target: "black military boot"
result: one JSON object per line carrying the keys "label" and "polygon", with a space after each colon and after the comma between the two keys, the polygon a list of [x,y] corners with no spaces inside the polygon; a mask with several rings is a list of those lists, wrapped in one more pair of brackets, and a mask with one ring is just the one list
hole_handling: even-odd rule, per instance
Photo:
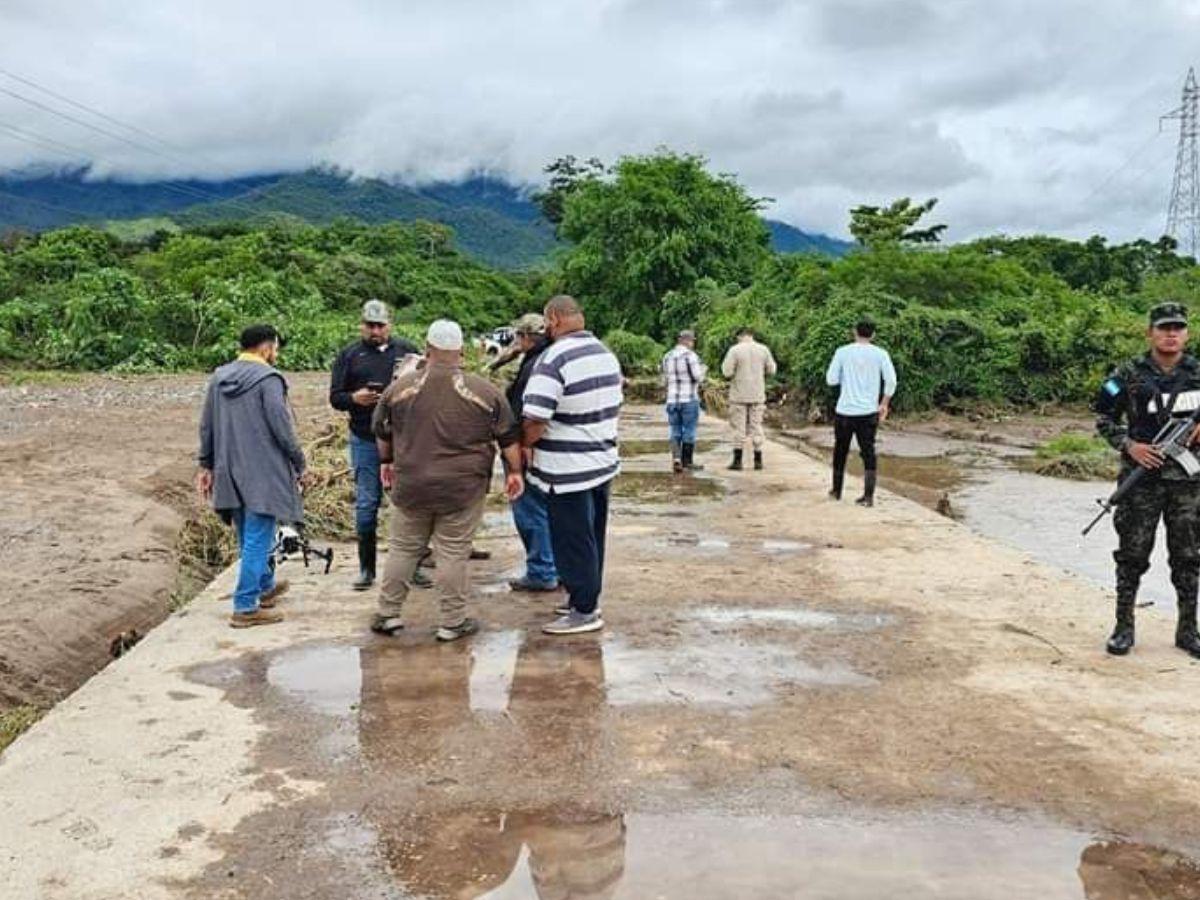
{"label": "black military boot", "polygon": [[1106,645],[1106,649],[1109,654],[1121,656],[1126,655],[1135,644],[1134,611],[1134,598],[1117,598],[1116,625]]}
{"label": "black military boot", "polygon": [[864,494],[855,501],[858,505],[866,507],[872,507],[876,484],[877,476],[876,470],[866,470],[864,474]]}
{"label": "black military boot", "polygon": [[754,458],[753,466],[755,470],[763,470],[763,454],[762,450],[756,449],[753,453],[753,460]]}
{"label": "black military boot", "polygon": [[672,460],[672,471],[678,474],[682,472],[686,466],[683,455],[683,445],[679,442],[672,440],[669,443]]}
{"label": "black military boot", "polygon": [[363,591],[369,589],[375,581],[376,569],[376,533],[372,531],[358,534],[358,554],[360,566],[359,576],[352,582],[352,588],[357,591]]}
{"label": "black military boot", "polygon": [[1180,600],[1178,607],[1178,616],[1175,642],[1176,646],[1195,658],[1200,659],[1200,636],[1197,632],[1197,605],[1195,597],[1188,600]]}
{"label": "black military boot", "polygon": [[685,471],[696,471],[705,469],[703,465],[697,465],[694,460],[695,444],[684,442],[682,446],[681,454],[683,467]]}
{"label": "black military boot", "polygon": [[730,470],[743,470],[743,449],[735,449],[733,452],[733,456],[732,461],[727,468]]}

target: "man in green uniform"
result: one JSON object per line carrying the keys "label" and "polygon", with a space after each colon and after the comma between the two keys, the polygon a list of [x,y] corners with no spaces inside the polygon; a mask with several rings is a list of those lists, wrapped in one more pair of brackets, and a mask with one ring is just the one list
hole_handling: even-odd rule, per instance
{"label": "man in green uniform", "polygon": [[1095,406],[1098,433],[1122,454],[1122,480],[1138,465],[1150,471],[1119,505],[1113,519],[1120,543],[1113,556],[1116,562],[1116,626],[1106,646],[1109,653],[1124,656],[1134,645],[1134,606],[1141,576],[1147,571],[1160,517],[1165,522],[1172,582],[1177,592],[1178,612],[1175,646],[1200,659],[1200,638],[1197,634],[1197,595],[1200,572],[1200,476],[1191,479],[1178,463],[1165,457],[1152,441],[1172,416],[1187,416],[1200,405],[1200,362],[1185,350],[1188,338],[1187,309],[1180,303],[1162,303],[1150,310],[1147,353],[1116,368],[1102,384]]}

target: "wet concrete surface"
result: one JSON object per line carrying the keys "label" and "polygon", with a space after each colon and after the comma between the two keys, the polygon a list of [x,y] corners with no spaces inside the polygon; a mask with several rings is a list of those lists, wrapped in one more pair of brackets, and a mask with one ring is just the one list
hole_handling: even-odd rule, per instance
{"label": "wet concrete surface", "polygon": [[[800,814],[783,812],[768,800],[744,809],[716,807],[661,790],[642,797],[621,788],[629,762],[616,735],[623,707],[642,715],[681,704],[723,719],[739,707],[773,703],[773,679],[818,689],[869,689],[872,680],[844,670],[804,666],[784,647],[742,639],[705,643],[701,628],[667,648],[640,648],[625,636],[603,635],[560,643],[514,630],[488,631],[471,643],[442,646],[414,640],[311,644],[192,673],[201,684],[220,685],[234,701],[253,706],[296,736],[299,704],[308,714],[305,742],[279,744],[292,769],[327,782],[326,798],[254,822],[255,848],[264,835],[303,829],[306,841],[283,860],[242,847],[188,887],[189,895],[254,897],[539,898],[887,898],[1200,898],[1200,871],[1186,856],[1058,825],[1046,819],[975,809],[870,810],[850,804],[804,801]],[[752,622],[773,627],[833,629],[887,626],[881,617],[852,617],[809,609],[701,607],[695,619],[723,627]],[[516,783],[516,793],[491,790],[502,758],[517,764],[504,778]],[[330,755],[330,734],[349,730],[355,752]]]}
{"label": "wet concrete surface", "polygon": [[[480,540],[495,558],[472,564],[473,606],[485,629],[469,640],[438,645],[431,591],[412,593],[406,631],[389,640],[366,631],[372,598],[349,590],[350,572],[291,572],[283,626],[232,634],[223,622],[232,572],[0,757],[0,855],[51,900],[143,897],[167,900],[499,898],[1064,898],[1200,898],[1200,873],[1183,850],[1200,849],[1190,769],[1194,717],[1179,710],[1195,695],[1184,662],[1146,651],[1118,671],[1084,632],[1095,596],[888,494],[874,511],[825,501],[818,467],[771,444],[779,472],[675,477],[649,457],[631,464],[611,522],[603,633],[558,640],[539,632],[561,595],[511,594],[504,581],[521,564],[507,510],[489,510]],[[1012,621],[1037,630],[1019,633],[1000,627]]]}
{"label": "wet concrete surface", "polygon": [[[1020,469],[1017,463],[1029,455],[1029,451],[994,443],[980,443],[920,434],[886,431],[879,436],[880,484],[932,509],[950,514],[982,535],[1019,548],[1044,563],[1085,578],[1098,585],[1111,588],[1114,577],[1113,551],[1117,543],[1110,519],[1100,524],[1086,539],[1080,531],[1098,511],[1096,500],[1110,495],[1114,485],[1099,481],[1073,481],[1037,475]],[[1174,608],[1174,594],[1166,561],[1165,533],[1160,526],[1150,571],[1144,576],[1139,600]],[[790,432],[791,439],[814,450],[827,462],[832,442],[831,428]],[[852,476],[861,476],[861,461],[855,449],[847,468]]]}

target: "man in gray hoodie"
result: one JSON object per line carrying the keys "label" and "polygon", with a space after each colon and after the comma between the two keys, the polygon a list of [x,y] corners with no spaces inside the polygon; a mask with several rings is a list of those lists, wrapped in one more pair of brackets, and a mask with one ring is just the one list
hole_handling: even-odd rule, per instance
{"label": "man in gray hoodie", "polygon": [[230,626],[240,628],[281,622],[283,615],[274,609],[276,598],[286,590],[286,582],[276,583],[270,558],[278,522],[300,523],[303,513],[299,484],[307,478],[305,459],[294,429],[284,377],[274,366],[280,344],[278,332],[270,324],[247,327],[240,336],[241,352],[235,361],[217,368],[209,382],[200,424],[199,469],[196,482],[201,498],[212,506],[225,522],[235,524],[241,560]]}

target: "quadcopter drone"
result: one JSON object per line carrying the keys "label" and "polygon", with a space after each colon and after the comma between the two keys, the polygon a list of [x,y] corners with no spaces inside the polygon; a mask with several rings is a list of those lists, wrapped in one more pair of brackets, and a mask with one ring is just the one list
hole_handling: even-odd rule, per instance
{"label": "quadcopter drone", "polygon": [[324,575],[330,572],[333,560],[333,550],[330,546],[323,549],[312,546],[304,535],[302,525],[281,525],[277,528],[275,541],[271,554],[272,561],[276,564],[284,563],[288,558],[298,555],[302,558],[305,568],[308,568],[310,556],[324,560]]}

